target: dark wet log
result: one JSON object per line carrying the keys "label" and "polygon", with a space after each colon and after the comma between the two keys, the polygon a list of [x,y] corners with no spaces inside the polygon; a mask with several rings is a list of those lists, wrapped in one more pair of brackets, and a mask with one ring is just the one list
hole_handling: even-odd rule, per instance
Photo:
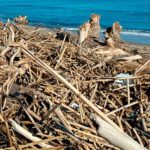
{"label": "dark wet log", "polygon": [[63,40],[65,40],[67,42],[71,42],[72,43],[73,42],[77,43],[79,39],[79,36],[76,34],[74,34],[70,32],[64,31],[59,31],[61,32],[57,32],[56,35],[56,39]]}

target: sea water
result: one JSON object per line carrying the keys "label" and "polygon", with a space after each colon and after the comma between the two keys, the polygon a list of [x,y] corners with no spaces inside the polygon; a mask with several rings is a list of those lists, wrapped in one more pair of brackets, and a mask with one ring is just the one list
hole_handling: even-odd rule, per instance
{"label": "sea water", "polygon": [[16,16],[21,15],[27,15],[31,25],[43,26],[53,28],[64,28],[70,30],[77,30],[80,25],[89,19],[90,14],[96,13],[101,15],[101,23],[102,31],[104,31],[107,27],[112,26],[113,23],[117,21],[123,26],[123,31],[121,35],[124,40],[126,41],[138,43],[150,44],[150,0],[0,0],[0,19],[5,21],[9,18],[12,19]]}

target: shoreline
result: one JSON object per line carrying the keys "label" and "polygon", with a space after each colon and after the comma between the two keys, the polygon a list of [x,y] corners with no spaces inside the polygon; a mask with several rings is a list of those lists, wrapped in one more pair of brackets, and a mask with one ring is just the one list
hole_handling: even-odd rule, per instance
{"label": "shoreline", "polygon": [[[121,37],[123,40],[125,42],[133,44],[137,44],[150,46],[150,30],[135,29],[131,29],[123,28],[123,31],[121,33]],[[62,29],[69,32],[74,33],[76,33],[77,32],[79,27],[80,27],[80,25],[77,27],[67,26],[53,25],[51,26],[47,24],[45,24],[30,22],[30,21],[29,19],[29,24],[28,24],[25,26],[40,28],[44,29],[48,29],[52,31],[57,31]],[[100,35],[101,33],[101,37],[103,37],[103,33],[106,29],[105,27],[103,28],[101,28]],[[2,20],[5,24],[7,21],[7,19]],[[9,20],[13,21],[12,18]],[[147,34],[149,35],[144,35]]]}
{"label": "shoreline", "polygon": [[[17,25],[21,27],[22,27],[27,30],[35,30],[36,31],[37,29],[40,34],[45,34],[45,35],[49,32],[53,34],[57,34],[55,33],[64,29],[62,28],[63,29],[59,28],[49,28],[45,26],[46,27],[42,26],[38,26],[29,24],[25,25]],[[143,46],[144,48],[144,46],[150,49],[150,44],[138,43],[137,43],[126,41],[123,40],[124,44],[138,46]],[[73,34],[75,33],[75,32],[68,30],[64,30]],[[103,38],[102,40],[104,40]]]}
{"label": "shoreline", "polygon": [[[139,59],[139,63],[142,64],[149,60],[150,58],[150,45],[146,44],[137,43],[123,41],[124,43],[119,45],[121,46],[120,48],[128,52],[133,55],[135,54],[139,54],[143,57],[142,58],[140,61]],[[61,31],[61,29],[55,29],[43,27],[38,26],[34,26],[29,24],[30,25],[18,25],[21,27],[24,29],[25,29],[29,31],[36,31],[43,35],[47,35],[50,34],[55,36],[57,31]],[[70,31],[68,31],[71,33],[74,33]]]}
{"label": "shoreline", "polygon": [[[67,30],[70,28],[67,29],[63,27],[58,27],[54,28],[56,27],[52,27],[44,26],[43,24],[43,26],[39,24],[40,25],[34,24],[30,24],[30,23],[26,25],[19,25],[22,26],[29,29],[29,28],[34,29],[38,28],[39,29],[47,31],[47,30],[53,32],[54,33],[61,30],[64,30],[71,33],[77,33],[78,30],[74,31],[76,30]],[[149,44],[141,42],[142,43],[137,42],[127,41],[123,39],[124,42],[129,44],[138,45],[143,46],[141,45],[146,46],[150,46],[150,42]],[[121,33],[121,37],[128,36],[126,35]],[[101,36],[102,38],[103,36],[103,31],[100,32]],[[122,32],[124,32],[123,30]],[[129,36],[130,38],[130,35]]]}

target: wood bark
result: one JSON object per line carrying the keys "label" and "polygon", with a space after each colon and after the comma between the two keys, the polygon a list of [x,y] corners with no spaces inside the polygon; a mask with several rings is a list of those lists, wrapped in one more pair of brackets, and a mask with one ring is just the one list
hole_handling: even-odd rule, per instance
{"label": "wood bark", "polygon": [[92,14],[90,20],[91,21],[87,21],[89,22],[83,24],[79,29],[79,44],[83,43],[86,39],[93,38],[99,39],[100,37],[100,16],[96,14]]}

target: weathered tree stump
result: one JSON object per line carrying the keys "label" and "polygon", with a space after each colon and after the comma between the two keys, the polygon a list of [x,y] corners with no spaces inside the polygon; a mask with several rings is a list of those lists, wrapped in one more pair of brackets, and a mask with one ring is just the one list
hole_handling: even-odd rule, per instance
{"label": "weathered tree stump", "polygon": [[89,21],[86,23],[85,23],[80,27],[79,32],[79,44],[83,43],[86,39],[93,38],[99,39],[100,37],[100,25],[99,20],[100,22],[100,16],[96,14],[92,14],[90,20],[91,21]]}
{"label": "weathered tree stump", "polygon": [[[100,16],[96,14],[92,14],[90,20],[91,21],[86,22],[82,25],[80,27],[78,33],[78,35],[76,35],[67,31],[61,31],[56,33],[56,38],[62,40],[64,40],[65,37],[65,41],[70,42],[74,42],[80,44],[81,44],[86,41],[87,44],[91,46],[92,45],[97,45],[98,41],[97,41],[100,37],[100,25],[99,20],[100,22]],[[92,44],[88,43],[91,42],[92,42]],[[96,40],[96,44],[94,44],[95,42]]]}
{"label": "weathered tree stump", "polygon": [[100,22],[99,24],[100,20],[100,16],[96,14],[92,14],[90,20],[90,26],[89,37],[94,38],[100,38]]}
{"label": "weathered tree stump", "polygon": [[122,41],[120,35],[120,34],[122,30],[122,26],[118,23],[120,22],[115,22],[112,27],[107,28],[105,34],[105,42],[107,46],[112,47],[116,47],[114,46]]}
{"label": "weathered tree stump", "polygon": [[79,32],[79,43],[81,43],[86,39],[88,38],[89,34],[89,32],[91,24],[88,22],[86,23],[85,23],[80,27]]}
{"label": "weathered tree stump", "polygon": [[113,33],[113,40],[117,42],[120,42],[121,41],[120,34],[122,30],[122,26],[118,23],[120,22],[115,22],[117,23],[114,23],[112,27]]}

